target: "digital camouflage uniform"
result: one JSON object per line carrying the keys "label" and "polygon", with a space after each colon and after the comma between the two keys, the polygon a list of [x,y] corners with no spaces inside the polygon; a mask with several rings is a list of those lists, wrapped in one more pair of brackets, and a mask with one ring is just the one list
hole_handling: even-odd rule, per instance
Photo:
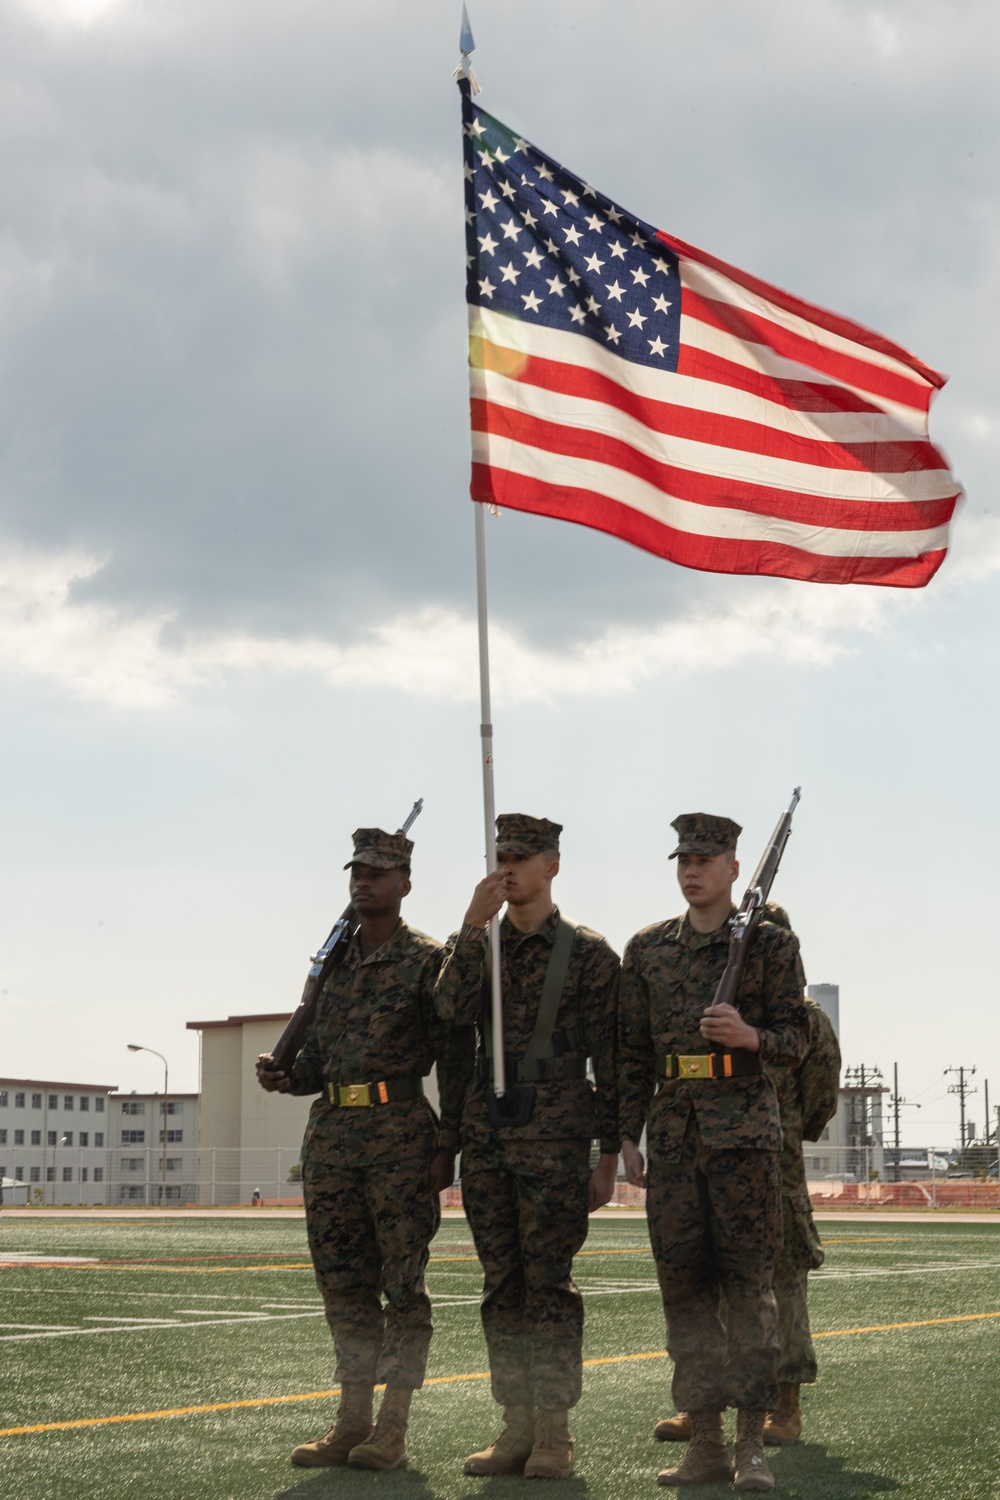
{"label": "digital camouflage uniform", "polygon": [[[579,1402],[582,1377],[583,1301],[572,1276],[572,1261],[587,1236],[591,1141],[599,1137],[601,1152],[619,1152],[613,1056],[618,959],[603,937],[583,926],[577,928],[555,1024],[556,1033],[581,1028],[578,1055],[591,1058],[597,1087],[586,1078],[537,1083],[533,1115],[525,1125],[493,1127],[487,1113],[488,1081],[482,1059],[463,1111],[461,1129],[463,1202],[484,1274],[482,1320],[488,1348],[494,1399],[504,1406],[564,1411]],[[500,922],[505,1056],[522,1059],[535,1025],[540,996],[559,919],[557,908],[534,933],[520,933],[506,917]],[[467,924],[450,939],[437,988],[438,1012],[460,1024],[475,1021],[481,1030],[489,1015],[485,979],[487,933]],[[502,833],[541,821],[498,817],[503,851]],[[558,837],[559,825],[548,824],[550,844]],[[531,845],[523,853],[545,852]]]}
{"label": "digital camouflage uniform", "polygon": [[816,1382],[817,1364],[810,1329],[807,1299],[807,1272],[822,1265],[825,1258],[813,1217],[806,1179],[802,1145],[803,1139],[816,1141],[836,1111],[842,1057],[832,1023],[819,1005],[807,998],[805,1005],[808,1017],[808,1051],[797,1069],[767,1065],[766,1071],[776,1090],[782,1129],[782,1146],[780,1160],[783,1213],[783,1246],[776,1262],[772,1284],[777,1304],[780,1356],[777,1378],[779,1383],[799,1385]]}
{"label": "digital camouflage uniform", "polygon": [[[440,1200],[428,1190],[429,1163],[436,1149],[456,1149],[461,1100],[467,1081],[455,1067],[448,1030],[437,1015],[432,997],[444,948],[438,941],[400,922],[389,941],[365,955],[355,934],[321,994],[314,1019],[291,1073],[293,1094],[321,1092],[311,1109],[303,1143],[302,1166],[309,1245],[337,1355],[336,1379],[343,1384],[413,1388],[422,1385],[432,1330],[431,1309],[424,1278],[429,1243],[440,1224]],[[351,1109],[330,1104],[326,1086],[424,1077],[436,1061],[441,1105],[440,1126],[423,1096]],[[380,842],[365,847],[364,838],[380,831],[358,830],[359,862],[379,865]]]}
{"label": "digital camouflage uniform", "polygon": [[[684,916],[650,926],[632,937],[624,953],[619,1005],[618,1054],[619,1111],[622,1135],[637,1142],[648,1129],[647,1216],[667,1321],[667,1346],[674,1362],[673,1396],[679,1411],[721,1410],[728,1405],[757,1409],[773,1406],[777,1397],[777,1315],[770,1281],[781,1245],[782,1220],[779,1166],[781,1131],[775,1090],[766,1075],[656,1081],[655,1060],[658,1054],[704,1055],[713,1049],[698,1030],[704,1010],[711,1003],[728,958],[729,924],[706,934],[697,933]],[[742,1018],[760,1033],[760,1063],[796,1067],[807,1046],[807,1020],[802,998],[803,976],[796,937],[782,928],[762,920],[753,937],[737,1002]],[[676,820],[683,853],[688,826],[702,838],[689,852],[715,854],[734,846],[739,825],[698,814]],[[706,840],[700,818],[708,828],[725,824],[726,840]],[[720,1294],[725,1300],[725,1327],[719,1317]]]}

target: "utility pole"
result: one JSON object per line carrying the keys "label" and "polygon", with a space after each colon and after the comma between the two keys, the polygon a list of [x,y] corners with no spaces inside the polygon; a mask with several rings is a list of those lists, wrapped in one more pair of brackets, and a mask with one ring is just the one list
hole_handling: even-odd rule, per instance
{"label": "utility pole", "polygon": [[948,1094],[958,1094],[960,1105],[960,1131],[962,1151],[964,1155],[967,1145],[965,1124],[966,1118],[966,1096],[977,1091],[966,1080],[966,1074],[973,1076],[976,1072],[976,1068],[961,1066],[957,1068],[951,1067],[945,1070],[945,1075],[952,1073],[957,1073],[959,1082],[948,1087]]}
{"label": "utility pole", "polygon": [[894,1181],[899,1183],[900,1177],[900,1111],[901,1107],[921,1107],[919,1103],[911,1103],[900,1096],[898,1081],[898,1063],[893,1064],[893,1092],[890,1098],[894,1119],[894,1150],[895,1156]]}
{"label": "utility pole", "polygon": [[989,1085],[988,1080],[984,1080],[985,1114],[985,1131],[984,1144],[988,1147],[990,1140],[991,1132],[989,1094]]}
{"label": "utility pole", "polygon": [[[880,1094],[886,1091],[882,1079],[881,1069],[874,1067],[869,1067],[862,1064],[845,1070],[845,1084],[860,1096],[861,1114],[861,1129],[860,1144],[863,1150],[874,1144],[869,1125],[868,1096]],[[863,1160],[868,1161],[867,1154]]]}

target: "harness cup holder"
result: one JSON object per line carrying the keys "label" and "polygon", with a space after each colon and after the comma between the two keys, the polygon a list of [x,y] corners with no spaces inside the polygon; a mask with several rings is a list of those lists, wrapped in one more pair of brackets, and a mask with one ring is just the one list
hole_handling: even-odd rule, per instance
{"label": "harness cup holder", "polygon": [[536,1091],[535,1086],[514,1086],[499,1096],[490,1088],[486,1096],[486,1105],[490,1124],[495,1128],[524,1126],[531,1118],[535,1103]]}

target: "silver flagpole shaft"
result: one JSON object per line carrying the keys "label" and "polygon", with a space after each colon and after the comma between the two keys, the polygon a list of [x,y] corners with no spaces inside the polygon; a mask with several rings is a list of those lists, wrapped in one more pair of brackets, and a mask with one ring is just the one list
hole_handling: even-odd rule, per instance
{"label": "silver flagpole shaft", "polygon": [[[481,734],[486,852],[488,873],[497,869],[495,826],[495,810],[489,664],[484,505],[475,501],[477,600],[481,711]],[[501,962],[498,918],[494,915],[488,925],[491,960],[491,1006],[493,1045],[493,1084],[496,1095],[505,1093],[505,1077]]]}

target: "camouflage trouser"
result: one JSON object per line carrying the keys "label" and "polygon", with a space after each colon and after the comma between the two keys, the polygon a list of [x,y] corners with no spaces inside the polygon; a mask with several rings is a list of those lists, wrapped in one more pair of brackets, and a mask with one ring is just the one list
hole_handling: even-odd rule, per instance
{"label": "camouflage trouser", "polygon": [[503,1143],[488,1151],[475,1147],[463,1149],[462,1182],[463,1202],[484,1274],[482,1320],[488,1348],[493,1396],[502,1406],[523,1405],[544,1409],[566,1409],[579,1402],[582,1379],[583,1300],[572,1277],[572,1260],[586,1238],[590,1142],[571,1139]]}
{"label": "camouflage trouser", "polygon": [[431,1307],[424,1279],[429,1244],[440,1224],[439,1198],[428,1191],[428,1156],[420,1156],[390,1164],[351,1167],[338,1164],[334,1154],[311,1141],[303,1156],[303,1182],[309,1243],[317,1280],[337,1353],[336,1378],[339,1382],[419,1387],[423,1382],[432,1330]]}
{"label": "camouflage trouser", "polygon": [[817,1380],[817,1364],[810,1328],[807,1298],[808,1267],[790,1263],[782,1256],[776,1265],[772,1284],[778,1311],[778,1334],[780,1350],[777,1378],[780,1383],[797,1384],[811,1384]]}
{"label": "camouflage trouser", "polygon": [[[770,1282],[782,1238],[781,1190],[777,1153],[752,1150],[708,1150],[693,1123],[689,1125],[679,1161],[661,1161],[651,1148],[646,1210],[667,1322],[667,1348],[674,1362],[673,1395],[677,1410],[722,1409],[729,1405],[773,1408],[777,1400],[777,1310]],[[724,1299],[725,1325],[720,1317],[720,1298]]]}

